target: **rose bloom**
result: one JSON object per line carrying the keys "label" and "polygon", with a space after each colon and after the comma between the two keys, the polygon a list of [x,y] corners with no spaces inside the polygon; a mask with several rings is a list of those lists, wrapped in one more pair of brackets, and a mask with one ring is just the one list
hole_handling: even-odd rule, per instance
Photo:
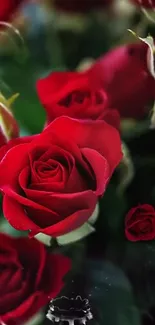
{"label": "rose bloom", "polygon": [[151,75],[148,69],[147,62],[147,56],[148,46],[142,42],[139,43],[121,46],[114,49],[110,51],[105,55],[99,59],[97,61],[90,69],[90,73],[91,73],[94,80],[100,80],[102,87],[107,94],[108,102],[108,106],[119,110],[121,117],[126,118],[132,118],[139,119],[144,117],[148,112],[148,106],[155,98],[155,80]]}
{"label": "rose bloom", "polygon": [[138,206],[131,209],[128,213],[125,220],[125,233],[128,240],[133,241],[138,241],[151,240],[155,239],[155,210],[152,206],[147,204],[143,204],[143,205]]}
{"label": "rose bloom", "polygon": [[49,123],[54,120],[54,119],[63,115],[78,119],[104,120],[119,129],[120,121],[119,113],[115,110],[110,110],[108,106],[108,100],[107,95],[103,88],[100,87],[98,80],[94,81],[93,76],[87,72],[55,72],[50,74],[46,77],[38,80],[36,86],[39,99],[46,111],[47,117],[47,123]]}
{"label": "rose bloom", "polygon": [[1,0],[0,3],[0,21],[9,21],[12,17],[13,15],[24,1],[27,1],[25,0]]}
{"label": "rose bloom", "polygon": [[54,6],[58,9],[62,11],[65,11],[75,13],[86,13],[93,10],[97,9],[101,9],[111,4],[112,0],[74,0],[54,0]]}
{"label": "rose bloom", "polygon": [[58,255],[47,253],[45,246],[36,240],[22,237],[20,238],[14,238],[1,233],[0,236],[0,270],[1,268],[0,277],[0,320],[8,325],[22,324],[30,318],[44,306],[59,293],[63,285],[63,276],[70,270],[70,260],[66,257]]}
{"label": "rose bloom", "polygon": [[5,216],[12,226],[20,230],[30,230],[33,237],[40,232],[55,237],[60,236],[73,230],[81,226],[92,215],[99,197],[104,193],[108,182],[114,170],[119,163],[122,157],[120,136],[118,131],[113,127],[103,121],[86,121],[74,120],[67,117],[62,117],[57,119],[53,122],[38,136],[22,138],[14,140],[0,149],[0,156],[2,159],[0,165],[0,187],[4,195],[3,202],[3,211]]}

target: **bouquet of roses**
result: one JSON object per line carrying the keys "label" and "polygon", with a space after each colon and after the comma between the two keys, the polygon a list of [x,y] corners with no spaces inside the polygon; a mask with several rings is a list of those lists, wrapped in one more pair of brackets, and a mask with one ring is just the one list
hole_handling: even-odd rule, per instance
{"label": "bouquet of roses", "polygon": [[[92,0],[18,1],[4,0],[0,5],[0,19],[1,23],[0,40],[2,48],[12,39],[12,31],[20,40],[20,45],[12,44],[17,56],[25,46],[25,40],[34,39],[30,46],[34,54],[33,61],[28,56],[22,65],[13,61],[9,53],[2,53],[0,60],[4,69],[4,79],[13,90],[10,98],[5,93],[5,89],[0,91],[0,186],[1,198],[0,239],[0,325],[42,324],[54,322],[77,321],[84,324],[93,318],[93,322],[110,325],[126,325],[154,324],[155,273],[155,207],[154,203],[155,159],[154,153],[155,97],[154,38],[154,0],[134,0],[121,9],[120,1]],[[47,31],[35,41],[36,35],[28,32],[33,22],[24,17],[26,5],[34,6],[45,15],[44,27],[34,29]],[[75,37],[79,49],[81,44],[88,43],[88,51],[69,50]],[[101,32],[106,46],[101,50],[101,40],[96,37]],[[58,301],[62,302],[62,307],[53,305]],[[126,6],[130,7],[130,12],[126,12]],[[111,26],[111,22],[116,27],[116,31]],[[99,58],[102,52],[107,52]]]}

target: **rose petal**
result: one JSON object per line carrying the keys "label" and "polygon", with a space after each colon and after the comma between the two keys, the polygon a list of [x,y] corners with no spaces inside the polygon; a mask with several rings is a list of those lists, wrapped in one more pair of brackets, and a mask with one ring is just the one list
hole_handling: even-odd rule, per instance
{"label": "rose petal", "polygon": [[54,209],[58,208],[59,206],[59,211],[60,215],[65,213],[66,217],[58,222],[46,228],[41,228],[36,230],[32,229],[31,236],[34,236],[40,232],[42,232],[45,234],[50,235],[54,237],[60,236],[75,229],[79,227],[86,221],[87,221],[93,212],[94,208],[95,208],[97,199],[95,195],[94,195],[92,191],[87,191],[87,192],[69,195],[65,194],[59,194],[59,196],[53,195],[51,197],[52,202],[51,204]]}
{"label": "rose petal", "polygon": [[94,150],[85,148],[81,150],[83,154],[88,161],[92,168],[96,179],[96,195],[101,196],[99,195],[103,195],[110,177],[110,173],[109,166],[107,160],[103,157],[97,152]]}
{"label": "rose petal", "polygon": [[54,131],[59,137],[59,131],[60,129],[64,139],[70,139],[70,135],[72,135],[72,140],[81,148],[85,148],[85,147],[89,148],[94,149],[104,156],[108,162],[112,173],[113,171],[120,161],[122,157],[121,147],[121,143],[119,134],[117,130],[105,122],[103,121],[81,121],[71,119],[67,117],[62,117],[57,119],[44,130],[43,137],[48,131],[50,134],[50,130]]}

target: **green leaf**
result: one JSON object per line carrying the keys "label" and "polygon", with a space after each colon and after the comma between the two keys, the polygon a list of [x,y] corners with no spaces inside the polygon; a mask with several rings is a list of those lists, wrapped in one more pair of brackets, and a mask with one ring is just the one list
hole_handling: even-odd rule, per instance
{"label": "green leaf", "polygon": [[3,67],[2,73],[3,75],[2,79],[4,83],[8,86],[9,90],[9,94],[6,94],[6,98],[15,93],[19,93],[19,96],[14,105],[14,113],[16,118],[19,122],[28,132],[33,134],[37,133],[41,131],[44,125],[45,121],[45,110],[41,105],[37,96],[35,85],[37,79],[42,75],[44,71],[42,67],[37,65],[33,60],[27,60],[24,65],[20,65],[16,64],[10,60],[0,62]]}
{"label": "green leaf", "polygon": [[127,242],[124,257],[123,264],[123,268],[128,275],[132,282],[136,296],[137,302],[142,311],[148,310],[150,307],[154,306],[155,296],[155,276],[154,278],[155,270],[155,241],[146,242],[138,242],[134,243],[130,242]]}
{"label": "green leaf", "polygon": [[115,186],[111,184],[110,183],[101,201],[101,208],[100,221],[101,225],[105,230],[106,228],[106,232],[113,235],[120,236],[123,230],[124,222],[124,216],[127,209],[127,204],[126,199],[124,195],[119,195],[116,190]]}
{"label": "green leaf", "polygon": [[140,314],[135,302],[135,298],[133,292],[132,286],[124,272],[117,266],[110,262],[105,260],[104,262],[97,260],[90,260],[87,264],[87,269],[86,271],[89,283],[89,288],[92,304],[97,311],[99,318],[98,322],[100,325],[104,324],[113,325],[140,325]]}

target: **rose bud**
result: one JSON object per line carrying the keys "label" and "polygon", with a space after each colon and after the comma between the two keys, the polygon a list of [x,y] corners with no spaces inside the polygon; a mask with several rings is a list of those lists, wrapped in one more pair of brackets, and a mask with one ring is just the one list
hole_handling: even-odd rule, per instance
{"label": "rose bud", "polygon": [[143,204],[133,208],[129,211],[126,217],[125,222],[125,233],[128,240],[133,241],[144,241],[151,240],[155,239],[155,210],[152,206],[147,204]]}
{"label": "rose bud", "polygon": [[155,80],[153,76],[150,71],[150,66],[148,62],[148,53],[151,53],[148,45],[141,41],[140,43],[136,43],[128,45],[121,46],[108,52],[105,56],[101,57],[93,66],[90,70],[94,80],[99,79],[101,83],[102,87],[107,94],[108,102],[108,107],[113,107],[119,110],[121,117],[126,118],[131,118],[140,119],[145,117],[148,113],[148,106],[155,98]]}
{"label": "rose bud", "polygon": [[19,133],[19,130],[18,125],[13,115],[11,108],[11,106],[14,101],[18,96],[18,94],[13,95],[10,99],[7,100],[0,92],[0,146],[1,146],[8,142],[10,139],[18,137]]}
{"label": "rose bud", "polygon": [[62,255],[47,253],[45,246],[35,239],[30,239],[22,237],[15,238],[1,233],[0,236],[0,270],[1,268],[0,277],[0,324],[15,325],[22,325],[33,317],[39,312],[41,308],[47,305],[51,299],[57,296],[63,286],[63,278],[69,270],[71,266],[70,260],[66,257]]}

